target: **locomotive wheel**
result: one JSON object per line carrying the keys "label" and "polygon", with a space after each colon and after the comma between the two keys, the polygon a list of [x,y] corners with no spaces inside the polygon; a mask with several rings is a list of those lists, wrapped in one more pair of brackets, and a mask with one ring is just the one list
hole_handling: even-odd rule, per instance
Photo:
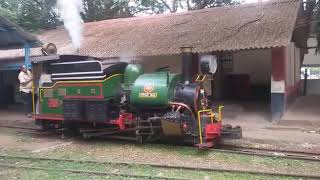
{"label": "locomotive wheel", "polygon": [[41,125],[40,126],[43,132],[44,131],[50,130],[54,129],[53,125],[51,125],[53,124],[47,121],[41,121]]}
{"label": "locomotive wheel", "polygon": [[143,138],[142,136],[137,136],[136,139],[137,142],[141,144],[143,144],[144,143]]}
{"label": "locomotive wheel", "polygon": [[240,126],[236,126],[234,129],[236,134],[235,133],[235,138],[240,139],[242,138],[242,128]]}

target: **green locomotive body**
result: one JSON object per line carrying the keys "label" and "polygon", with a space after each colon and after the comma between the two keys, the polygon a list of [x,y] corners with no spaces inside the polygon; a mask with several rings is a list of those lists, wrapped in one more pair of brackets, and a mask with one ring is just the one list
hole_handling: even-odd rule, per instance
{"label": "green locomotive body", "polygon": [[155,108],[168,107],[169,101],[173,99],[174,95],[174,91],[176,86],[180,79],[178,74],[174,74],[167,72],[158,72],[151,74],[144,74],[138,77],[134,83],[131,90],[130,97],[130,103],[135,106],[142,107],[151,107]]}
{"label": "green locomotive body", "polygon": [[123,82],[123,74],[115,74],[102,80],[72,81],[60,81],[54,82],[54,84],[50,86],[39,87],[39,98],[40,104],[39,109],[40,115],[44,115],[48,117],[51,115],[58,117],[63,116],[63,107],[62,105],[64,100],[69,99],[87,99],[106,100],[104,101],[112,100],[116,95],[116,87]]}
{"label": "green locomotive body", "polygon": [[149,141],[154,141],[160,139],[179,139],[200,146],[211,147],[220,138],[222,129],[221,112],[215,113],[208,104],[208,100],[204,89],[201,82],[192,81],[183,74],[175,74],[166,69],[160,69],[152,73],[144,73],[141,65],[137,64],[129,64],[122,62],[102,64],[99,60],[85,60],[83,61],[54,61],[43,64],[44,68],[39,81],[37,111],[34,117],[36,123],[46,129],[70,129],[75,130],[86,138],[100,136],[106,136],[114,138],[127,139],[133,139],[140,142]]}

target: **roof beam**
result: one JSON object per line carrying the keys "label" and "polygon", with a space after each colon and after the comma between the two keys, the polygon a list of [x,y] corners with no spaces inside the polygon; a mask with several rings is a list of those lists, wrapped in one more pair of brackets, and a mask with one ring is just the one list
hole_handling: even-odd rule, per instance
{"label": "roof beam", "polygon": [[0,31],[5,32],[7,32],[7,30],[1,27],[0,26]]}

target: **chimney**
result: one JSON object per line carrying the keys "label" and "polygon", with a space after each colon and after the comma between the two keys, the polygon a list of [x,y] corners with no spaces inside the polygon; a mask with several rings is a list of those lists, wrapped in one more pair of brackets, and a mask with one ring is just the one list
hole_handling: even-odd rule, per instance
{"label": "chimney", "polygon": [[180,47],[181,52],[182,64],[182,82],[185,84],[189,84],[192,80],[192,57],[193,59],[192,47]]}

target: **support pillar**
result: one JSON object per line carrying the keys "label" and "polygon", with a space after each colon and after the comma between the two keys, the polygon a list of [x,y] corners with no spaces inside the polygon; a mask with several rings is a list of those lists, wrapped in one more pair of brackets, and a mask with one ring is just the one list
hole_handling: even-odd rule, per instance
{"label": "support pillar", "polygon": [[30,46],[27,42],[24,47],[25,54],[24,63],[27,68],[31,68],[30,55]]}
{"label": "support pillar", "polygon": [[271,106],[272,120],[279,120],[282,116],[284,112],[285,108],[286,96],[285,86],[286,87],[285,83],[286,75],[286,52],[284,47],[279,47],[281,48],[274,48],[271,50],[271,54],[272,60],[271,59],[272,66],[271,87]]}

